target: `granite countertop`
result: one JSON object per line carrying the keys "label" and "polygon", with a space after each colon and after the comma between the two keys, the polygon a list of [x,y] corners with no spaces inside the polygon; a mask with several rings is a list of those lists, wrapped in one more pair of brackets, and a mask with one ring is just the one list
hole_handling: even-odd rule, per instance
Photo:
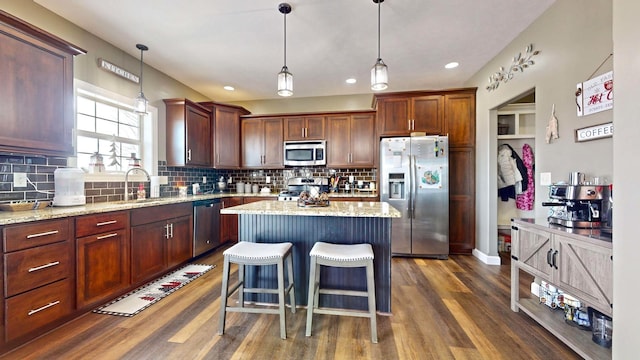
{"label": "granite countertop", "polygon": [[295,201],[260,201],[227,208],[221,210],[221,214],[242,214],[275,215],[310,216],[359,217],[394,218],[401,216],[400,212],[385,202],[354,202],[330,201],[329,206],[323,207],[299,207]]}
{"label": "granite countertop", "polygon": [[[11,212],[12,211],[0,211],[0,226],[5,225],[60,218],[124,210],[148,207],[153,206],[173,204],[203,200],[231,197],[263,197],[267,200],[276,198],[279,193],[240,193],[216,192],[216,193],[197,195],[191,195],[184,197],[149,198],[142,200],[119,201],[113,202],[106,202],[76,206],[60,207],[48,207],[43,209]],[[329,198],[352,197],[370,197],[375,198],[378,194],[344,194],[331,194]]]}

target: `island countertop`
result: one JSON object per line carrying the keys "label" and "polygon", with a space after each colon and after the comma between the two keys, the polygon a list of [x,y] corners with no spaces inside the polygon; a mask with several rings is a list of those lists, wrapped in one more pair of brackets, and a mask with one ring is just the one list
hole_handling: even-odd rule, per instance
{"label": "island countertop", "polygon": [[386,202],[361,202],[331,201],[328,206],[318,207],[299,207],[295,201],[282,201],[264,200],[226,208],[221,210],[221,214],[234,214],[277,215],[310,216],[343,217],[359,217],[382,218],[397,218],[401,216],[400,212]]}

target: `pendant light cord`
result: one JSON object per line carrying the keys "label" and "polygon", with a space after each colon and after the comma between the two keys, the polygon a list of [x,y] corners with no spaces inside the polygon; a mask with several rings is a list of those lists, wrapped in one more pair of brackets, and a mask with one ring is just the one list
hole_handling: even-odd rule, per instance
{"label": "pendant light cord", "polygon": [[144,51],[143,49],[139,49],[141,50],[140,67],[140,91],[142,94],[143,90],[143,55]]}
{"label": "pendant light cord", "polygon": [[287,38],[286,23],[286,16],[287,14],[285,12],[284,17],[284,67],[286,67],[286,53],[287,55],[286,47],[287,41],[286,36]]}
{"label": "pendant light cord", "polygon": [[378,60],[382,59],[381,58],[380,53],[380,6],[381,0],[378,0],[377,5],[378,3]]}

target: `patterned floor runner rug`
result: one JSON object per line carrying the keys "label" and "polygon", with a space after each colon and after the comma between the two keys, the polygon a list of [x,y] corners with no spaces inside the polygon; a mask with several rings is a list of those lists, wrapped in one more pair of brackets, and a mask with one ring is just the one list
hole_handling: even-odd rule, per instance
{"label": "patterned floor runner rug", "polygon": [[149,283],[113,301],[92,311],[96,313],[123,316],[130,317],[135,315],[157,302],[163,298],[179,289],[188,283],[196,279],[208,271],[215,267],[215,265],[208,265],[190,264]]}

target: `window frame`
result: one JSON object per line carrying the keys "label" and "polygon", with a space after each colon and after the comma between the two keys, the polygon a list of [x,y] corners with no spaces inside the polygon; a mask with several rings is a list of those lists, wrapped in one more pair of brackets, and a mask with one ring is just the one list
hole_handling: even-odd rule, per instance
{"label": "window frame", "polygon": [[[141,116],[140,123],[140,145],[141,153],[140,155],[143,168],[151,175],[157,175],[158,171],[158,146],[157,142],[158,134],[158,110],[155,106],[147,105],[147,115]],[[67,163],[69,167],[78,167],[77,160],[77,139],[79,131],[77,125],[78,118],[77,105],[77,97],[83,93],[90,93],[88,96],[98,100],[101,98],[105,99],[105,103],[111,103],[120,107],[133,109],[133,99],[110,91],[78,79],[74,79],[74,148],[76,156],[69,158]],[[113,170],[101,173],[91,173],[85,172],[85,182],[108,181],[124,181],[126,169],[126,164],[123,164],[123,170],[113,171]],[[130,181],[147,181],[146,176],[138,172],[132,172],[129,177]]]}

